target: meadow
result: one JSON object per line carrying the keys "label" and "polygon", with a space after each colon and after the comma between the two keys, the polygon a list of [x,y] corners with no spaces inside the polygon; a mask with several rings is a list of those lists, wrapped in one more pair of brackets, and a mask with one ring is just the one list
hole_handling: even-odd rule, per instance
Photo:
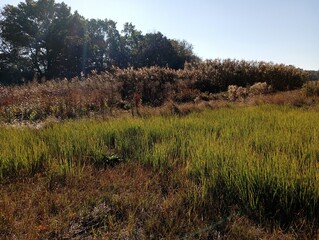
{"label": "meadow", "polygon": [[319,125],[319,71],[307,71],[294,66],[271,62],[228,59],[200,59],[193,51],[193,46],[185,40],[171,39],[158,32],[144,34],[131,23],[125,23],[122,31],[118,31],[114,20],[87,19],[66,5],[51,0],[35,1],[29,0],[16,6],[6,5],[0,11],[0,239],[148,239],[319,239]]}
{"label": "meadow", "polygon": [[[87,179],[92,179],[103,171],[126,167],[136,169],[137,164],[144,171],[150,171],[154,177],[144,182],[150,192],[160,187],[159,203],[146,200],[138,191],[133,194],[126,207],[135,205],[125,221],[131,221],[131,234],[136,233],[138,216],[150,205],[162,203],[175,214],[165,213],[160,219],[161,228],[156,222],[158,213],[153,212],[141,219],[140,235],[128,235],[143,239],[176,238],[186,236],[202,228],[207,229],[189,238],[205,239],[216,235],[239,239],[270,238],[307,238],[316,236],[319,212],[319,127],[317,123],[319,112],[314,108],[302,108],[264,104],[257,106],[234,107],[230,104],[221,108],[193,112],[183,116],[172,115],[158,116],[149,116],[142,118],[127,117],[104,119],[85,119],[69,120],[58,123],[49,123],[38,129],[23,127],[1,126],[0,131],[0,176],[2,188],[2,195],[10,199],[7,186],[16,186],[17,182],[29,182],[25,179],[40,179],[44,184],[44,192],[56,191],[64,186],[86,184],[85,180],[88,168],[95,173]],[[21,236],[17,224],[19,217],[9,216],[10,201],[0,200],[0,232],[6,233],[0,237]],[[60,238],[66,223],[53,224],[52,216],[46,218],[45,224],[38,221],[33,224],[37,226],[45,225],[44,230],[32,228],[29,237],[53,237]],[[102,225],[92,225],[88,233],[103,234]],[[111,226],[116,220],[108,218],[100,220],[104,225]],[[92,195],[87,201],[97,203],[102,195]],[[248,220],[243,229],[237,220],[243,218]],[[121,215],[125,208],[117,206],[117,211],[113,216]],[[74,220],[74,212],[63,221]],[[131,179],[128,184],[134,189],[135,180]],[[52,208],[52,204],[45,203],[43,208]],[[210,224],[222,221],[220,227]],[[54,216],[61,214],[64,210],[56,211]],[[256,226],[255,230],[247,229],[251,225]],[[144,177],[137,174],[132,179]],[[155,178],[160,183],[152,183]],[[80,205],[86,205],[78,200]]]}
{"label": "meadow", "polygon": [[130,68],[125,69],[113,68],[107,72],[92,71],[90,75],[67,79],[38,79],[19,85],[0,86],[0,239],[263,239],[294,239],[318,237],[318,125],[318,81],[309,82],[305,71],[294,67],[271,63],[216,59],[199,63],[187,63],[183,70],[156,67]]}

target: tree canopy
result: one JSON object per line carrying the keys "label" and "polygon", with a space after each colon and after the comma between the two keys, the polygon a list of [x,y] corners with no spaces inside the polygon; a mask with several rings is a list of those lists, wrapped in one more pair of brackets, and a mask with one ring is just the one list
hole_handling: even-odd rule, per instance
{"label": "tree canopy", "polygon": [[117,28],[115,21],[108,19],[86,19],[76,11],[72,13],[70,7],[63,3],[57,3],[53,0],[25,0],[25,2],[20,2],[17,6],[7,5],[0,11],[0,83],[12,84],[30,80],[34,77],[50,79],[55,78],[73,77],[82,74],[86,74],[93,70],[100,72],[108,70],[113,66],[123,68],[130,67],[159,66],[177,69],[183,68],[185,62],[198,61],[199,59],[193,52],[192,45],[187,42],[168,38],[159,32],[143,34],[131,23],[125,23],[121,33]]}

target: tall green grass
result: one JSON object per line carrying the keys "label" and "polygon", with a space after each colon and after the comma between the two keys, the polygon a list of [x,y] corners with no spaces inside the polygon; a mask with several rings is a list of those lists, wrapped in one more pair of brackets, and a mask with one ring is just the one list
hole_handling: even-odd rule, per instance
{"label": "tall green grass", "polygon": [[265,105],[256,107],[228,108],[193,113],[183,117],[171,116],[167,117],[131,118],[113,119],[105,121],[91,120],[80,120],[48,125],[40,130],[24,128],[20,129],[9,127],[0,127],[0,179],[4,180],[19,176],[32,175],[39,172],[72,174],[75,166],[91,164],[98,166],[107,166],[103,162],[112,160],[111,156],[128,161],[138,161],[164,172],[169,169],[182,168],[187,174],[201,189],[201,194],[189,192],[196,204],[205,201],[214,201],[214,197],[223,197],[226,204],[236,204],[244,211],[259,218],[274,218],[284,223],[303,216],[318,222],[319,206],[319,127],[317,123],[319,112],[282,106]]}

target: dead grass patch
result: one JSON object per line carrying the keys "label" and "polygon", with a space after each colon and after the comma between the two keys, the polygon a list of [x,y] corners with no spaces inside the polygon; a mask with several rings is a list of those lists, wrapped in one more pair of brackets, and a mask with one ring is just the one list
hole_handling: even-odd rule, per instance
{"label": "dead grass patch", "polygon": [[105,239],[155,239],[162,238],[171,239],[204,226],[206,222],[194,213],[185,210],[191,208],[191,202],[188,198],[189,183],[180,181],[170,173],[165,177],[138,164],[127,163],[103,170],[98,170],[88,166],[83,169],[81,175],[67,177],[66,181],[60,185],[58,181],[53,187],[46,176],[40,175],[19,181],[1,185],[0,211],[1,213],[0,224],[1,239],[79,239],[95,237]]}

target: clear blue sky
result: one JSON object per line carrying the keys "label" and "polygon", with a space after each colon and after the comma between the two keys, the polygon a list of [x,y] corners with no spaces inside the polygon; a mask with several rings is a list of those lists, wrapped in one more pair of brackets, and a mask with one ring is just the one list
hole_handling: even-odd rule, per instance
{"label": "clear blue sky", "polygon": [[[144,33],[159,31],[170,38],[186,40],[194,46],[194,52],[204,59],[224,58],[271,61],[277,63],[291,64],[306,69],[319,70],[319,0],[186,0],[77,0],[64,0],[65,3],[71,7],[72,11],[78,10],[80,14],[87,18],[111,19],[117,22],[118,29],[121,30],[124,22],[131,22]],[[7,4],[17,5],[21,0],[0,0],[0,8]]]}

